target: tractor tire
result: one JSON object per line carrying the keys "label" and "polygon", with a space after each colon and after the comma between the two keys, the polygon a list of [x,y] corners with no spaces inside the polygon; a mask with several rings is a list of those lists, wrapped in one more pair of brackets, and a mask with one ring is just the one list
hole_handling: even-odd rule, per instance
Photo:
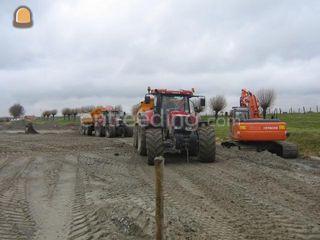
{"label": "tractor tire", "polygon": [[87,128],[86,132],[88,136],[92,136],[93,134],[93,129],[89,127],[90,128]]}
{"label": "tractor tire", "polygon": [[156,157],[163,156],[164,150],[163,137],[162,133],[162,129],[147,129],[146,132],[146,139],[147,157],[147,161],[148,165],[154,165],[154,160]]}
{"label": "tractor tire", "polygon": [[202,126],[198,128],[199,146],[198,160],[201,162],[207,162],[207,163],[216,161],[215,160],[216,150],[215,136],[215,132],[213,128],[209,126]]}
{"label": "tractor tire", "polygon": [[146,130],[144,128],[140,127],[138,127],[138,143],[137,150],[139,154],[139,155],[144,156],[148,155],[147,154],[146,145]]}
{"label": "tractor tire", "polygon": [[136,124],[133,129],[133,145],[136,150],[138,147],[138,127]]}
{"label": "tractor tire", "polygon": [[95,136],[98,137],[104,137],[105,135],[105,131],[103,127],[96,127],[95,130]]}
{"label": "tractor tire", "polygon": [[125,133],[125,137],[132,137],[133,135],[133,127],[129,126],[126,126]]}
{"label": "tractor tire", "polygon": [[84,129],[81,125],[79,129],[80,135],[85,135]]}
{"label": "tractor tire", "polygon": [[106,127],[105,134],[107,138],[112,138],[116,137],[116,128],[113,126],[108,126],[110,127]]}

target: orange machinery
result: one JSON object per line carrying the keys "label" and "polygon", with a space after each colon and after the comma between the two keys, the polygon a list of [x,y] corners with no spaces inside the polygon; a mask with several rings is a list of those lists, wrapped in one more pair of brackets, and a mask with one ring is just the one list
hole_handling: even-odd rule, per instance
{"label": "orange machinery", "polygon": [[285,158],[296,158],[298,154],[298,149],[296,145],[285,141],[288,135],[286,122],[281,121],[278,119],[265,119],[261,118],[259,108],[259,102],[256,96],[246,89],[242,89],[242,93],[240,99],[240,107],[234,107],[230,114],[230,141],[223,142],[222,145],[228,147],[234,146],[243,147],[253,147],[260,151],[267,150]]}

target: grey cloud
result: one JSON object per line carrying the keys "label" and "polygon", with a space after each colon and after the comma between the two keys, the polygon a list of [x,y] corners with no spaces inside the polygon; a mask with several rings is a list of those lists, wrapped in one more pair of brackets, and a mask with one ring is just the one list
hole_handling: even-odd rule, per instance
{"label": "grey cloud", "polygon": [[264,87],[274,87],[278,93],[277,105],[299,104],[314,105],[319,102],[320,34],[318,30],[320,1],[263,0],[259,1],[211,0],[118,1],[114,0],[44,1],[29,0],[28,4],[34,13],[35,23],[34,28],[27,30],[13,29],[12,24],[12,14],[17,5],[12,1],[5,1],[0,11],[1,38],[0,53],[0,83],[2,100],[0,115],[6,115],[9,104],[18,101],[24,104],[29,112],[38,113],[47,106],[58,108],[68,105],[101,104],[100,100],[106,104],[120,102],[128,108],[142,97],[147,86],[174,88],[188,88],[195,87],[199,92],[208,96],[223,94],[227,96],[230,106],[237,104],[241,88],[245,87],[255,90]]}

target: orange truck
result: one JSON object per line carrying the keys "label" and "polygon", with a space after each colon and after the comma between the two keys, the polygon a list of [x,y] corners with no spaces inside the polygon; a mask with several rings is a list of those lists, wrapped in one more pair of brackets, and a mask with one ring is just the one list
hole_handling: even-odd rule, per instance
{"label": "orange truck", "polygon": [[277,119],[265,119],[261,118],[259,108],[259,102],[256,96],[248,90],[243,89],[240,99],[240,107],[234,107],[230,113],[230,140],[226,141],[221,144],[225,147],[229,147],[236,146],[240,149],[244,147],[251,147],[255,148],[259,151],[267,150],[280,156],[286,158],[296,158],[298,155],[298,148],[295,144],[287,142],[286,140],[288,136],[287,127],[287,123]]}
{"label": "orange truck", "polygon": [[94,135],[98,137],[106,137],[110,138],[117,137],[132,137],[133,133],[133,128],[127,125],[124,120],[126,115],[124,112],[111,106],[104,107],[97,107],[89,113],[82,114],[80,117],[80,135],[90,135],[88,136]]}

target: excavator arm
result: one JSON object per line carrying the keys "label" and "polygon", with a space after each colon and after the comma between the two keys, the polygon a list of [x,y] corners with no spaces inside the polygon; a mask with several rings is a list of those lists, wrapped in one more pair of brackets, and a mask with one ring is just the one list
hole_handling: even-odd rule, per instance
{"label": "excavator arm", "polygon": [[240,99],[240,106],[243,107],[248,108],[249,110],[251,120],[252,119],[254,119],[261,118],[259,110],[259,102],[256,96],[249,91],[245,89],[242,89],[242,93]]}

